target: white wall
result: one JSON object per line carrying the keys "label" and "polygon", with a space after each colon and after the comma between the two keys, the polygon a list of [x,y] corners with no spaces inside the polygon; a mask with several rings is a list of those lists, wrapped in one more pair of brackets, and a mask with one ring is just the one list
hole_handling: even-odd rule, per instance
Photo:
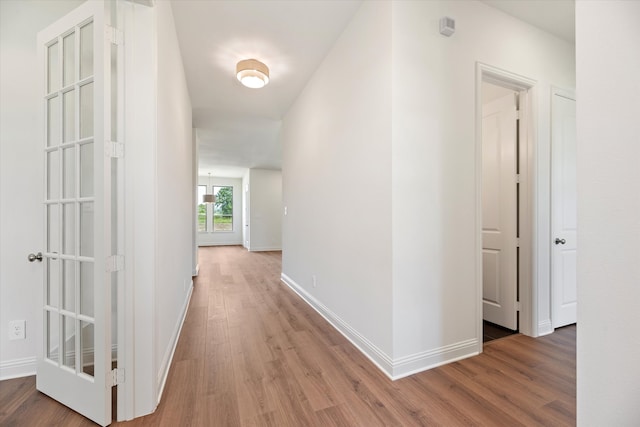
{"label": "white wall", "polygon": [[[399,2],[365,2],[287,115],[283,124],[283,206],[288,206],[289,214],[283,221],[283,278],[342,329],[394,378],[475,353],[479,346],[476,276],[475,86],[477,61],[538,81],[534,90],[534,206],[538,219],[534,226],[534,282],[537,310],[534,314],[534,331],[550,327],[549,250],[550,86],[575,87],[574,46],[477,1],[445,1]],[[443,15],[456,19],[456,34],[449,38],[439,35],[438,22]],[[317,288],[312,287],[312,275],[317,275]]]}
{"label": "white wall", "polygon": [[578,426],[637,426],[640,419],[640,273],[640,144],[640,49],[640,3],[627,1],[576,1],[577,82],[578,198],[578,240],[581,244],[578,259],[577,420]]}
{"label": "white wall", "polygon": [[[284,118],[282,130],[283,156],[283,205],[288,207],[288,215],[283,217],[283,279],[300,293],[382,366],[387,365],[392,349],[391,322],[391,2],[364,2]],[[317,280],[317,287],[313,287],[313,275]]]}
{"label": "white wall", "polygon": [[199,202],[197,199],[198,195],[197,191],[198,179],[198,170],[199,158],[198,143],[196,133],[196,128],[192,128],[192,148],[193,152],[192,167],[192,213],[192,275],[197,276],[199,271],[198,256],[198,251],[197,236],[198,232],[197,211],[197,206]]}
{"label": "white wall", "polygon": [[170,358],[177,341],[177,335],[181,326],[191,289],[192,259],[193,190],[192,171],[193,165],[191,104],[187,87],[170,2],[156,2],[157,18],[157,155],[156,163],[157,193],[156,213],[157,217],[156,301],[155,321],[157,373],[160,385],[169,368]]}
{"label": "white wall", "polygon": [[[472,353],[479,336],[476,322],[479,317],[475,280],[476,234],[475,72],[478,61],[536,80],[534,113],[535,135],[534,168],[536,197],[534,203],[539,220],[534,227],[534,239],[537,250],[534,254],[535,283],[540,303],[536,315],[538,325],[550,325],[549,252],[550,95],[551,85],[572,88],[575,80],[574,47],[568,43],[477,1],[393,2],[393,213],[393,253],[394,355],[400,376],[412,369],[419,369]],[[438,22],[443,15],[456,19],[456,33],[450,37],[439,35]],[[409,361],[420,362],[413,366]]]}
{"label": "white wall", "polygon": [[[207,185],[207,193],[211,194],[213,186],[233,186],[233,232],[214,232],[210,231],[204,232],[198,232],[198,246],[205,246],[232,245],[242,245],[242,233],[242,212],[243,208],[242,201],[242,179],[238,178],[231,178],[200,176],[198,180],[198,185]],[[208,204],[209,218],[212,218],[213,212],[213,206]],[[198,199],[198,204],[202,201]]]}
{"label": "white wall", "polygon": [[126,10],[123,28],[127,38],[125,64],[125,151],[125,257],[125,297],[126,301],[125,321],[129,326],[125,331],[126,364],[135,368],[125,385],[127,398],[118,400],[127,402],[124,410],[127,418],[152,412],[156,404],[156,377],[154,322],[156,305],[150,302],[155,300],[157,234],[156,143],[157,128],[156,123],[156,46],[154,38],[148,35],[155,34],[156,18],[155,9],[129,2],[120,4]]}
{"label": "white wall", "polygon": [[192,286],[193,226],[194,222],[193,199],[193,142],[191,108],[170,3],[162,1],[151,7],[123,1],[126,44],[125,158],[126,192],[125,269],[127,298],[134,307],[127,306],[128,343],[127,354],[135,368],[132,385],[128,380],[124,387],[131,387],[126,417],[141,416],[154,411],[161,394],[187,306]]}
{"label": "white wall", "polygon": [[282,219],[283,215],[282,196],[282,172],[278,170],[250,169],[249,189],[250,206],[249,213],[250,234],[248,250],[254,251],[282,250]]}
{"label": "white wall", "polygon": [[[39,99],[38,86],[39,71],[37,57],[36,33],[79,5],[83,0],[54,1],[2,0],[0,4],[0,346],[0,379],[35,374],[36,346],[36,321],[38,308],[34,304],[41,289],[43,269],[42,263],[27,263],[27,254],[44,250],[42,215],[43,181],[42,141],[37,127]],[[26,320],[26,340],[8,341],[8,323],[12,320]]]}

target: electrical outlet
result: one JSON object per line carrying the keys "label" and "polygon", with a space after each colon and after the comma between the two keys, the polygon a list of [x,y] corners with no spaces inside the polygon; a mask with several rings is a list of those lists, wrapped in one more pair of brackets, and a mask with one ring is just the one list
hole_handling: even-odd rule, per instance
{"label": "electrical outlet", "polygon": [[9,323],[9,340],[21,340],[26,338],[26,320],[15,320],[10,322]]}
{"label": "electrical outlet", "polygon": [[317,286],[317,279],[315,275],[313,275],[312,278],[312,284],[313,288],[316,288]]}

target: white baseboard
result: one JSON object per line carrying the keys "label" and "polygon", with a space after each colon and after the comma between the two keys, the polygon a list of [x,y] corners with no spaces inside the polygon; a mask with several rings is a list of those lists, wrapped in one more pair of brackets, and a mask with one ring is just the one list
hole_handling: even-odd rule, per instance
{"label": "white baseboard", "polygon": [[198,243],[198,247],[217,246],[242,246],[242,241],[237,241],[239,242],[221,242],[217,243],[213,242],[206,242]]}
{"label": "white baseboard", "polygon": [[449,345],[432,350],[422,352],[394,359],[393,364],[393,380],[402,378],[449,363],[473,356],[478,355],[478,340],[474,338]]}
{"label": "white baseboard", "polygon": [[554,327],[553,329],[552,323],[550,319],[548,319],[538,323],[538,336],[541,336],[550,334],[554,332]]}
{"label": "white baseboard", "polygon": [[157,384],[159,384],[156,404],[159,404],[166,384],[171,364],[178,342],[179,337],[187,314],[189,305],[193,290],[193,279],[188,291],[188,294],[182,309],[182,314],[179,321],[177,322],[176,327],[172,336],[171,342],[166,351],[158,372]]}
{"label": "white baseboard", "polygon": [[445,364],[476,355],[478,354],[478,340],[474,338],[435,349],[393,359],[353,328],[346,322],[325,306],[288,276],[282,272],[281,280],[296,293],[348,340],[386,375],[392,380],[395,380]]}
{"label": "white baseboard", "polygon": [[346,338],[379,368],[385,374],[392,379],[392,359],[381,350],[334,313],[315,298],[284,273],[281,273],[281,280],[335,328],[339,332]]}
{"label": "white baseboard", "polygon": [[35,375],[36,373],[37,361],[37,357],[29,357],[25,358],[4,361],[0,363],[0,380],[5,380]]}
{"label": "white baseboard", "polygon": [[255,247],[250,247],[248,250],[251,252],[273,251],[280,251],[283,249],[280,247],[261,247],[253,248]]}

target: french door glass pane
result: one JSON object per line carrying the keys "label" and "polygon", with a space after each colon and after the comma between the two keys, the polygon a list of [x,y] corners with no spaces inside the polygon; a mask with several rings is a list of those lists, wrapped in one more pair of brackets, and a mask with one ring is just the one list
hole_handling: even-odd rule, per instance
{"label": "french door glass pane", "polygon": [[60,98],[57,96],[47,100],[47,146],[55,146],[59,144],[61,135],[60,132],[61,127],[60,124]]}
{"label": "french door glass pane", "polygon": [[60,183],[59,176],[60,170],[59,153],[56,149],[55,151],[51,151],[46,154],[47,160],[47,200],[55,200],[59,199],[60,195]]}
{"label": "french door glass pane", "polygon": [[46,311],[46,319],[45,317],[46,325],[46,343],[47,347],[46,352],[46,357],[51,360],[57,363],[58,361],[59,335],[59,315],[54,312]]}
{"label": "french door glass pane", "polygon": [[65,260],[63,263],[63,309],[70,311],[75,311],[75,297],[76,293],[75,288],[75,277],[76,273],[75,268],[75,261],[69,260]]}
{"label": "french door glass pane", "polygon": [[60,275],[59,268],[59,260],[50,258],[47,259],[46,295],[47,299],[46,304],[52,307],[58,308]]}
{"label": "french door glass pane", "polygon": [[[94,258],[111,255],[112,236],[95,235],[96,227],[102,231],[102,209],[99,215],[95,209],[103,208],[107,221],[111,221],[111,204],[114,199],[112,192],[102,193],[112,181],[109,169],[96,168],[96,162],[103,157],[104,138],[110,139],[109,102],[113,95],[103,92],[102,82],[113,82],[108,56],[110,47],[104,40],[105,3],[89,1],[38,33],[38,40],[49,44],[40,45],[42,76],[46,90],[41,89],[40,99],[44,125],[41,130],[45,172],[43,209],[45,218],[44,230],[43,265],[46,269],[42,283],[45,303],[40,307],[42,336],[38,367],[38,389],[55,398],[69,403],[72,408],[103,425],[109,422],[110,390],[105,388],[104,380],[111,364],[109,357],[102,366],[95,366],[94,352],[100,355],[111,351],[111,345],[99,339],[104,326],[104,335],[109,337],[111,324],[96,323],[110,320],[110,312],[94,319],[96,305],[104,302],[95,300],[102,288],[104,272],[96,267]],[[104,57],[106,62],[98,61],[100,68],[94,67],[94,60]],[[94,135],[104,127],[104,134]]]}
{"label": "french door glass pane", "polygon": [[93,202],[85,202],[80,204],[80,256],[92,257],[94,253],[93,229],[94,223],[94,206]]}
{"label": "french door glass pane", "polygon": [[63,86],[67,86],[75,82],[75,33],[72,33],[67,36],[63,38]]}
{"label": "french door glass pane", "polygon": [[93,86],[94,88],[93,82],[88,84],[87,84],[80,87],[80,138],[86,138],[93,135]]}
{"label": "french door glass pane", "polygon": [[90,197],[94,195],[93,184],[93,143],[88,143],[80,146],[80,197]]}
{"label": "french door glass pane", "polygon": [[63,328],[64,332],[63,347],[63,365],[71,368],[75,370],[75,351],[76,329],[75,331],[76,324],[75,319],[69,316],[63,316]]}
{"label": "french door glass pane", "polygon": [[76,172],[75,163],[75,147],[71,147],[63,149],[63,198],[73,198],[75,195],[75,176]]}
{"label": "french door glass pane", "polygon": [[93,297],[94,293],[94,267],[92,262],[80,262],[80,287],[79,285],[80,293],[80,314],[92,317],[94,316]]}
{"label": "french door glass pane", "polygon": [[63,142],[67,142],[75,140],[75,127],[76,123],[75,106],[75,90],[71,90],[64,93],[63,96]]}
{"label": "french door glass pane", "polygon": [[81,368],[82,372],[93,377],[94,371],[94,324],[82,321],[81,322],[81,341],[80,346]]}
{"label": "french door glass pane", "polygon": [[48,93],[56,91],[60,88],[60,80],[59,57],[59,46],[57,42],[50,45],[47,50],[47,89]]}
{"label": "french door glass pane", "polygon": [[93,23],[89,23],[80,29],[80,79],[83,79],[93,74]]}
{"label": "french door glass pane", "polygon": [[64,203],[63,206],[63,245],[62,252],[67,255],[75,255],[75,232],[76,226],[75,213],[76,207],[75,203]]}
{"label": "french door glass pane", "polygon": [[59,205],[55,204],[47,205],[47,252],[51,253],[55,253],[59,252],[60,245],[59,238],[59,229],[60,225],[59,210]]}

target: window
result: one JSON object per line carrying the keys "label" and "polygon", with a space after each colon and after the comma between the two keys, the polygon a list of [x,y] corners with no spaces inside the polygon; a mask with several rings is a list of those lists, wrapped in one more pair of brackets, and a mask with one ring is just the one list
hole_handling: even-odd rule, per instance
{"label": "window", "polygon": [[206,185],[198,185],[197,202],[198,203],[197,208],[198,228],[198,232],[206,232],[207,218],[207,205],[202,202],[203,197],[206,193],[207,188]]}
{"label": "window", "polygon": [[[233,186],[212,186],[213,193],[208,192],[208,186],[204,185],[198,185],[197,200],[197,216],[198,232],[233,232]],[[215,198],[215,203],[202,203],[204,194],[214,194]]]}
{"label": "window", "polygon": [[226,232],[233,231],[233,187],[229,186],[213,186],[213,193],[215,196],[215,202],[213,205],[213,232]]}

